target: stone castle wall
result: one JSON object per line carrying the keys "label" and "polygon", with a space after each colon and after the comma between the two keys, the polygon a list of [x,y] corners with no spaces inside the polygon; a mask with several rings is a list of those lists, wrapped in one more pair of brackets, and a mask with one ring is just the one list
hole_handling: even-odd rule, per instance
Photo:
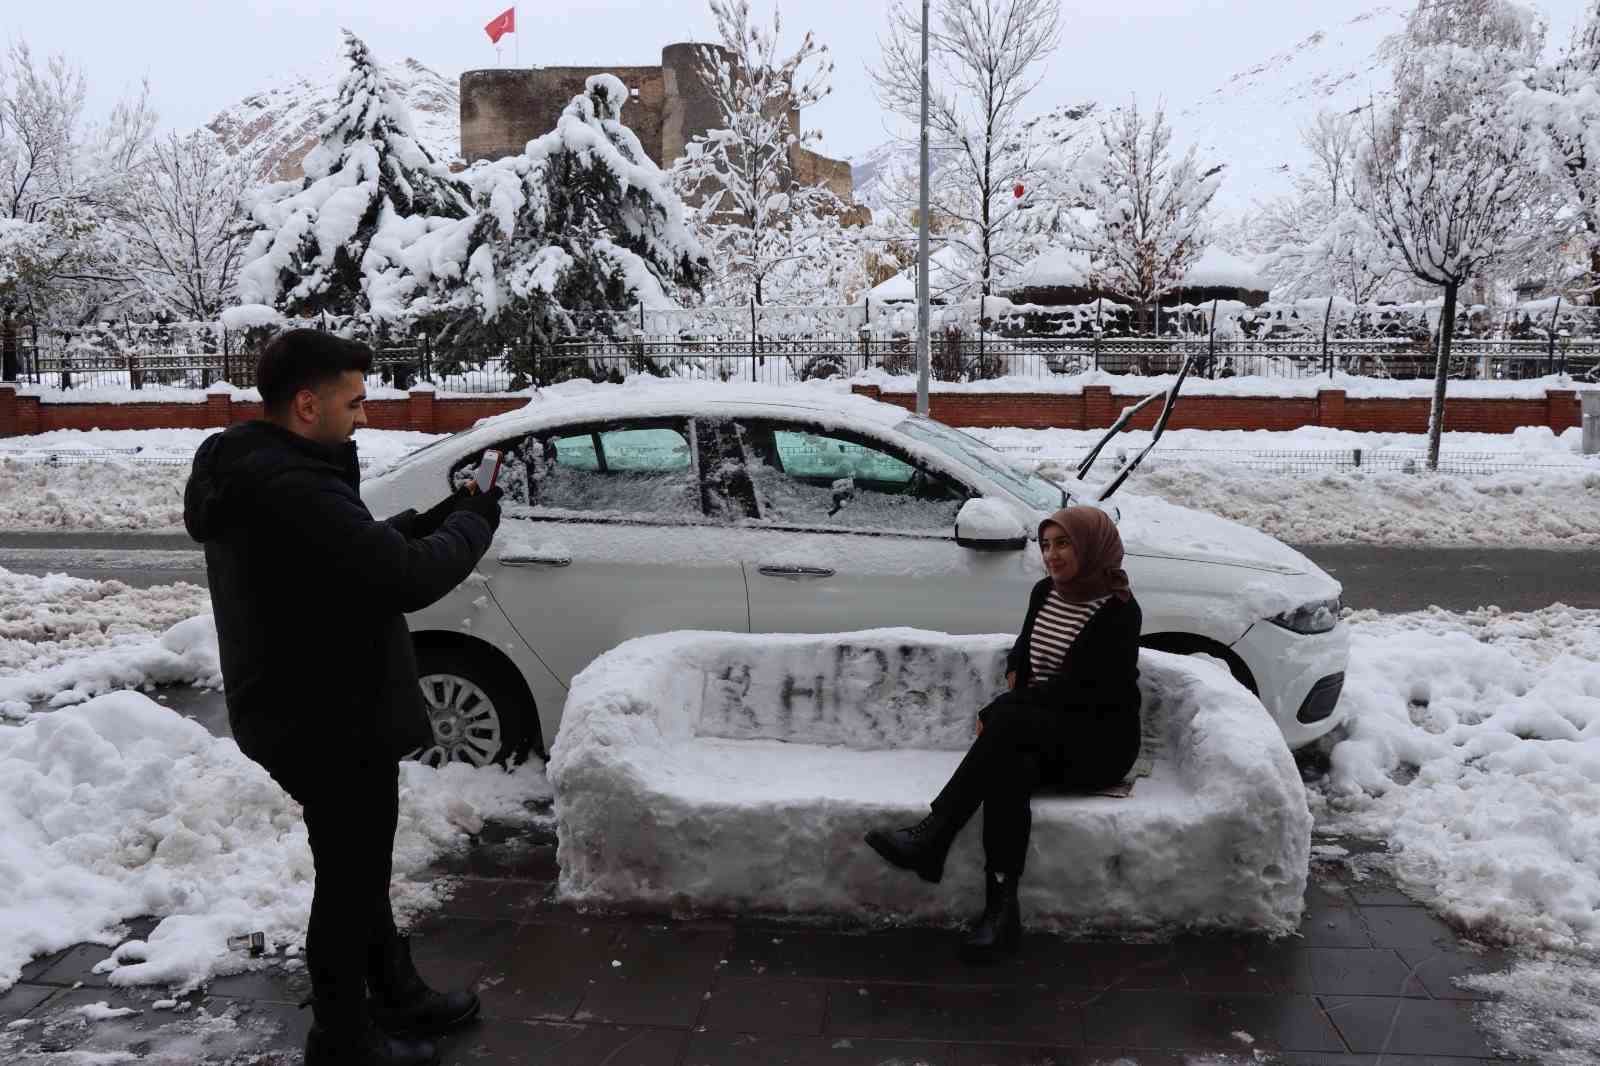
{"label": "stone castle wall", "polygon": [[[722,114],[699,72],[700,44],[678,43],[664,46],[660,66],[547,67],[532,69],[497,68],[464,72],[460,81],[461,155],[468,163],[520,153],[527,142],[553,129],[566,104],[583,90],[587,77],[608,72],[618,77],[631,92],[622,114],[623,121],[638,137],[647,155],[663,169],[682,156],[688,141],[719,124]],[[854,197],[850,163],[796,148],[790,161],[802,183],[824,185],[849,204]]]}

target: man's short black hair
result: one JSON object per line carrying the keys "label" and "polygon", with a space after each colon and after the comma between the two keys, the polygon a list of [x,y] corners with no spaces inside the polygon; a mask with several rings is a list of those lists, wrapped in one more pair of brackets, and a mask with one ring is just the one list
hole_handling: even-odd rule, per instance
{"label": "man's short black hair", "polygon": [[314,329],[297,328],[278,333],[265,346],[257,362],[256,381],[266,412],[281,413],[302,389],[314,390],[348,371],[370,372],[374,354],[368,345]]}

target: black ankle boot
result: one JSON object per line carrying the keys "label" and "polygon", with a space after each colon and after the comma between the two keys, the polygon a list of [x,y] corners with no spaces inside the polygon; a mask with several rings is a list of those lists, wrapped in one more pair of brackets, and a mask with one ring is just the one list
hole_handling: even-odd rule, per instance
{"label": "black ankle boot", "polygon": [[915,826],[898,829],[873,829],[866,834],[865,841],[888,862],[897,867],[914,871],[924,880],[936,884],[940,882],[946,857],[958,827],[953,827],[949,820],[934,812]]}
{"label": "black ankle boot", "polygon": [[990,963],[1015,954],[1020,946],[1021,926],[1017,893],[1018,883],[1017,877],[990,873],[986,875],[986,906],[984,914],[960,948],[963,960],[972,963]]}
{"label": "black ankle boot", "polygon": [[439,1062],[437,1049],[431,1042],[400,1039],[381,1032],[367,1020],[361,1027],[343,1032],[333,1030],[314,1024],[308,1033],[304,1054],[304,1066],[434,1066]]}
{"label": "black ankle boot", "polygon": [[412,961],[407,937],[398,937],[386,947],[381,964],[369,975],[369,1009],[374,1020],[385,1033],[403,1037],[419,1037],[439,1035],[476,1017],[481,1004],[475,994],[464,990],[441,993],[430,988],[421,978]]}

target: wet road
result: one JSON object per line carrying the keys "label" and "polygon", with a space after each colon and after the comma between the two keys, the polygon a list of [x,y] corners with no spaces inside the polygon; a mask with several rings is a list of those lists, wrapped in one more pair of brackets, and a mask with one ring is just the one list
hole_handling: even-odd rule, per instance
{"label": "wet road", "polygon": [[[1495,604],[1505,610],[1534,610],[1559,602],[1575,607],[1600,608],[1600,554],[1592,550],[1445,548],[1410,549],[1360,545],[1307,545],[1299,549],[1343,583],[1346,605],[1392,612],[1419,609],[1434,605],[1457,611]],[[118,580],[140,587],[179,581],[205,584],[204,557],[184,534],[50,533],[32,534],[0,533],[0,567],[23,573],[67,572],[76,576]]]}

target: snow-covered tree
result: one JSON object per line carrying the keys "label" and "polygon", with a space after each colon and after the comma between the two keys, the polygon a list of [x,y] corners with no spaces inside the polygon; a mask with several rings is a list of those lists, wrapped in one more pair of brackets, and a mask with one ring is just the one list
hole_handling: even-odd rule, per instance
{"label": "snow-covered tree", "polygon": [[174,133],[154,145],[117,218],[115,227],[121,238],[120,262],[136,285],[158,305],[181,319],[210,320],[232,301],[246,239],[242,203],[251,184],[251,160],[229,155],[212,132],[203,128],[184,137]]}
{"label": "snow-covered tree", "polygon": [[148,87],[118,101],[104,118],[95,121],[86,114],[87,80],[83,71],[58,55],[39,63],[25,42],[16,41],[0,61],[0,320],[27,312],[37,319],[77,322],[125,290],[125,279],[117,264],[117,247],[107,223],[123,203],[148,149],[156,118],[148,99]]}
{"label": "snow-covered tree", "polygon": [[725,302],[752,298],[758,303],[789,302],[815,286],[808,283],[805,263],[837,269],[858,255],[850,231],[838,222],[848,209],[830,189],[803,181],[796,173],[796,154],[821,140],[819,131],[800,127],[801,112],[827,96],[832,68],[826,49],[807,32],[794,52],[780,51],[781,12],[775,9],[770,30],[754,24],[749,0],[709,0],[721,44],[700,49],[700,76],[719,112],[722,126],[694,137],[671,171],[674,187],[695,206],[693,224],[717,275],[711,286],[713,298]]}
{"label": "snow-covered tree", "polygon": [[1101,120],[1099,152],[1086,161],[1084,196],[1088,211],[1077,219],[1076,238],[1090,258],[1091,269],[1103,288],[1141,306],[1150,306],[1181,284],[1185,272],[1209,242],[1209,208],[1220,183],[1220,167],[1202,167],[1193,146],[1175,161],[1171,154],[1171,130],[1160,105],[1149,116],[1140,111],[1136,100]]}
{"label": "snow-covered tree", "polygon": [[[1024,263],[1038,248],[1037,234],[1014,190],[1034,188],[1045,176],[1045,147],[1024,130],[1023,106],[1060,39],[1059,0],[933,0],[930,19],[928,115],[931,139],[940,143],[940,181],[930,187],[931,213],[957,224],[946,226],[944,237],[972,266],[970,294],[989,296],[1000,276]],[[881,65],[871,72],[882,106],[914,124],[919,121],[921,102],[921,10],[909,0],[898,0],[890,7],[888,35],[883,39]]]}
{"label": "snow-covered tree", "polygon": [[1587,275],[1583,286],[1593,293],[1600,284],[1600,3],[1591,0],[1566,49],[1552,64],[1527,69],[1513,93],[1513,105],[1521,118],[1532,121],[1538,152],[1534,158],[1547,178],[1565,195],[1568,209],[1562,216],[1572,234],[1587,246]]}
{"label": "snow-covered tree", "polygon": [[1261,254],[1261,269],[1271,281],[1274,299],[1338,296],[1358,305],[1391,293],[1399,276],[1406,273],[1404,265],[1354,205],[1361,194],[1361,172],[1357,164],[1362,135],[1358,115],[1321,112],[1301,134],[1311,159],[1309,167],[1295,177],[1293,194],[1279,197],[1265,206],[1255,221],[1254,244]]}
{"label": "snow-covered tree", "polygon": [[671,293],[680,287],[698,290],[709,270],[705,256],[686,224],[685,211],[668,178],[647,156],[636,136],[620,119],[628,91],[617,77],[607,74],[588,77],[585,92],[570,101],[553,131],[528,143],[525,152],[474,168],[474,212],[460,222],[435,224],[393,255],[397,266],[374,277],[389,303],[408,293],[407,315],[439,326],[438,347],[488,352],[510,347],[518,361],[547,351],[552,344],[587,331],[589,315],[637,306],[672,306]]}
{"label": "snow-covered tree", "polygon": [[1500,261],[1525,249],[1543,229],[1538,213],[1549,198],[1533,164],[1533,127],[1512,105],[1505,87],[1539,54],[1543,31],[1525,8],[1500,0],[1422,0],[1389,48],[1396,57],[1394,102],[1381,114],[1373,114],[1359,161],[1365,195],[1356,201],[1359,209],[1419,281],[1444,289],[1434,396],[1429,428],[1428,466],[1436,469],[1458,292],[1463,285]]}
{"label": "snow-covered tree", "polygon": [[341,82],[335,111],[319,127],[320,142],[303,160],[304,180],[272,184],[253,203],[250,214],[254,230],[239,277],[239,297],[245,303],[270,305],[290,314],[366,315],[372,312],[365,285],[367,276],[392,265],[391,253],[428,220],[462,219],[468,212],[467,188],[418,142],[408,109],[389,86],[385,73],[361,40],[344,30],[345,53],[351,67]]}

